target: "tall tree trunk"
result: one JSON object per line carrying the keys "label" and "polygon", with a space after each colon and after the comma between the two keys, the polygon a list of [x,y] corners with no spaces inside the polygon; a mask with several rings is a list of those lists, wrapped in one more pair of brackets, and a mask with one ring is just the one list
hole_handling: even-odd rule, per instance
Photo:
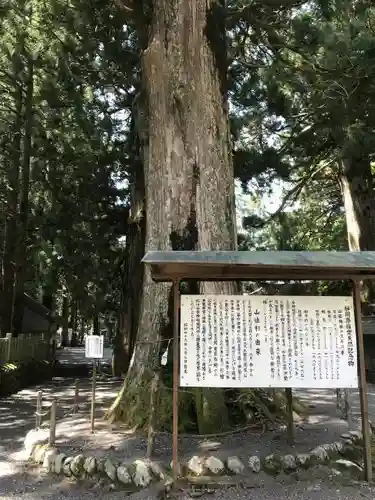
{"label": "tall tree trunk", "polygon": [[[344,158],[342,162],[341,169],[340,182],[343,196],[346,219],[348,239],[348,246],[351,251],[375,251],[375,209],[374,186],[369,156],[358,157]],[[367,299],[370,304],[375,303],[375,290],[374,285],[370,282],[366,282],[367,295]]]}
{"label": "tall tree trunk", "polygon": [[[120,356],[122,355],[125,364],[120,371],[126,374],[134,349],[137,335],[137,331],[140,312],[140,300],[143,281],[143,269],[140,262],[144,254],[145,244],[145,231],[146,227],[145,214],[145,192],[144,173],[141,159],[140,140],[134,125],[136,121],[140,126],[141,120],[141,114],[145,112],[141,102],[135,102],[133,108],[134,116],[132,130],[133,138],[132,166],[133,165],[131,182],[131,205],[127,227],[123,294],[122,299],[121,330],[118,330],[121,336],[115,348]],[[115,371],[119,371],[118,365]]]}
{"label": "tall tree trunk", "polygon": [[70,346],[72,347],[76,347],[78,343],[78,305],[77,301],[73,299],[72,303],[71,312],[71,316],[70,325],[72,329],[72,333],[70,341]]}
{"label": "tall tree trunk", "polygon": [[114,338],[113,341],[112,366],[112,372],[113,376],[119,377],[124,374],[126,374],[129,364],[129,359],[126,342],[127,341],[126,316],[127,312],[125,291],[121,289],[120,308],[118,312],[118,320]]}
{"label": "tall tree trunk", "polygon": [[[51,311],[51,314],[53,314],[56,308],[56,295],[58,287],[58,274],[57,269],[54,265],[51,269],[50,267],[48,274],[44,280],[43,286],[42,299],[42,303],[45,307]],[[51,240],[51,245],[53,245],[53,240]]]}
{"label": "tall tree trunk", "polygon": [[22,183],[20,206],[18,245],[17,246],[17,261],[15,294],[16,300],[14,314],[14,329],[16,333],[22,332],[22,327],[24,312],[23,302],[22,300],[24,293],[26,268],[28,231],[30,178],[32,146],[33,108],[34,86],[34,61],[29,57],[28,65],[25,104],[25,116],[21,182]]}
{"label": "tall tree trunk", "polygon": [[81,323],[80,328],[79,341],[81,344],[84,340],[85,336],[85,320],[83,316],[81,316]]}
{"label": "tall tree trunk", "polygon": [[95,306],[95,308],[93,316],[93,335],[100,335],[100,324],[99,313],[97,309],[97,306]]}
{"label": "tall tree trunk", "polygon": [[7,192],[7,208],[5,228],[4,247],[2,259],[3,275],[1,302],[1,331],[3,336],[9,332],[13,332],[13,323],[12,325],[15,299],[15,285],[18,230],[17,226],[18,216],[19,188],[19,184],[21,157],[22,127],[23,117],[22,118],[23,105],[22,88],[16,81],[14,94],[16,113],[13,131],[12,160],[9,165],[9,171],[7,176],[9,186]]}
{"label": "tall tree trunk", "polygon": [[63,320],[62,329],[62,346],[66,347],[67,346],[69,345],[69,329],[68,331],[69,325],[69,299],[68,295],[63,296],[62,313],[62,322]]}
{"label": "tall tree trunk", "polygon": [[[138,124],[142,144],[145,186],[146,212],[146,250],[233,249],[235,245],[234,191],[233,170],[230,155],[229,134],[225,92],[226,74],[225,34],[222,9],[215,0],[198,0],[191,2],[180,0],[153,0],[152,15],[148,25],[147,45],[142,55],[142,73],[146,123]],[[109,412],[109,418],[126,418],[134,423],[145,423],[149,401],[149,382],[159,362],[160,340],[172,336],[170,284],[153,284],[148,268],[145,269],[136,344],[124,386]],[[216,390],[210,398],[208,391],[204,391],[204,404],[198,404],[197,409],[206,408],[198,418],[200,428],[225,428],[228,422],[227,412],[222,393]],[[202,284],[202,292],[231,293],[236,289],[232,284]]]}
{"label": "tall tree trunk", "polygon": [[[198,250],[235,250],[237,239],[235,211],[234,178],[228,122],[227,83],[226,76],[227,68],[225,22],[225,13],[219,2],[210,1],[205,14],[207,25],[205,29],[206,39],[202,39],[202,58],[205,64],[202,64],[195,90],[196,94],[191,104],[195,106],[193,118],[195,124],[198,181],[197,186],[197,214]],[[197,398],[196,405],[199,431],[204,434],[225,428],[229,425],[223,390],[201,389],[196,392]],[[201,284],[201,293],[212,294],[232,294],[238,291],[237,285],[233,283],[206,282]],[[216,68],[216,74],[212,75],[212,66]],[[201,21],[204,22],[203,11]]]}

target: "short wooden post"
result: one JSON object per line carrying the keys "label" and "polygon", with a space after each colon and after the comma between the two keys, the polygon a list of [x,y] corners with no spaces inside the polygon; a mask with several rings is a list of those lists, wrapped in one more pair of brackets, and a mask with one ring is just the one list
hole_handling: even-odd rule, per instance
{"label": "short wooden post", "polygon": [[95,425],[95,403],[96,383],[96,360],[93,360],[92,384],[91,405],[91,414],[90,418],[91,422],[91,432],[94,433]]}
{"label": "short wooden post", "polygon": [[150,403],[149,414],[148,431],[147,452],[146,456],[149,460],[152,456],[154,441],[154,431],[156,412],[157,407],[156,403],[158,391],[159,381],[160,374],[158,369],[154,374],[151,384],[150,395]]}
{"label": "short wooden post", "polygon": [[36,410],[36,429],[40,428],[40,427],[42,423],[42,407],[43,403],[42,401],[43,395],[42,391],[38,391],[37,395]]}
{"label": "short wooden post", "polygon": [[74,402],[74,411],[77,412],[79,408],[79,379],[75,379],[75,385]]}
{"label": "short wooden post", "polygon": [[293,408],[293,400],[292,389],[290,388],[285,388],[286,404],[287,416],[288,422],[287,420],[288,440],[290,445],[293,445],[295,441],[294,430]]}
{"label": "short wooden post", "polygon": [[353,295],[355,318],[357,339],[358,357],[358,380],[360,400],[361,416],[363,439],[364,472],[366,481],[371,482],[373,477],[372,468],[371,437],[369,421],[368,399],[367,392],[367,384],[365,368],[364,343],[363,336],[363,328],[360,289],[360,283],[357,281],[353,281]]}
{"label": "short wooden post", "polygon": [[7,333],[6,336],[7,343],[6,348],[6,363],[8,363],[12,361],[12,335],[11,333]]}
{"label": "short wooden post", "polygon": [[56,433],[56,429],[57,409],[57,401],[55,397],[52,401],[50,409],[50,421],[49,442],[49,446],[53,446],[55,445]]}
{"label": "short wooden post", "polygon": [[173,381],[172,404],[172,462],[173,478],[176,482],[180,474],[180,469],[178,457],[178,435],[179,431],[178,427],[179,417],[178,413],[179,407],[178,403],[179,389],[179,332],[180,310],[180,280],[173,281],[173,308],[174,312],[173,327]]}

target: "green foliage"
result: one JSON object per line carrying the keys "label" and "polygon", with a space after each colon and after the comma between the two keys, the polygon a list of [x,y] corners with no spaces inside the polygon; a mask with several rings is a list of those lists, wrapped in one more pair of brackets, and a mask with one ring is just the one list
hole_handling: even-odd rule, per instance
{"label": "green foliage", "polygon": [[[26,79],[28,61],[33,60],[35,65],[34,77],[31,176],[28,188],[28,214],[25,291],[49,304],[61,309],[62,297],[68,295],[72,303],[79,303],[80,315],[89,320],[95,312],[107,312],[117,308],[118,302],[123,249],[118,239],[126,234],[127,214],[127,189],[119,186],[125,185],[129,176],[129,145],[125,129],[131,103],[132,84],[135,61],[129,48],[127,58],[122,58],[122,48],[127,44],[132,48],[131,35],[123,30],[123,15],[113,10],[112,3],[97,1],[94,9],[79,0],[67,4],[58,0],[46,3],[35,0],[15,2],[9,0],[2,3],[3,15],[0,22],[0,88],[1,92],[0,121],[0,203],[5,218],[0,221],[1,248],[4,244],[6,220],[19,220],[23,181],[22,166],[25,144],[24,120]],[[13,245],[17,252],[19,236],[15,233]],[[127,70],[130,77],[124,82],[122,76]],[[20,137],[19,144],[12,143],[12,137]],[[12,195],[15,206],[11,207]]]}
{"label": "green foliage", "polygon": [[29,361],[29,362],[5,364],[0,367],[0,396],[3,397],[10,395],[33,384],[42,382],[51,378],[52,376],[52,364],[46,361]]}
{"label": "green foliage", "polygon": [[[256,14],[249,5],[247,18],[233,26],[231,40],[233,62],[231,68],[232,84],[234,155],[237,174],[244,187],[258,199],[272,192],[275,178],[282,178],[285,188],[280,208],[273,214],[266,214],[259,219],[259,214],[253,214],[244,220],[245,233],[241,237],[241,248],[263,249],[334,250],[347,249],[344,210],[340,185],[343,159],[349,158],[354,164],[374,160],[374,83],[375,9],[371,2],[354,2],[347,0],[323,0],[308,2],[300,2],[296,9],[285,6],[270,13],[267,2]],[[360,189],[351,196],[362,194]],[[354,207],[359,202],[353,199]]]}
{"label": "green foliage", "polygon": [[257,249],[272,250],[291,250],[300,251],[305,250],[309,251],[326,250],[346,250],[347,244],[344,214],[339,186],[327,178],[313,181],[306,185],[299,197],[298,207],[290,211],[281,211],[266,219],[245,218],[244,227],[249,233],[249,240]]}
{"label": "green foliage", "polygon": [[[280,211],[270,217],[266,214],[263,218],[248,217],[244,219],[244,231],[242,235],[241,248],[245,250],[291,250],[296,251],[347,250],[347,240],[344,210],[342,204],[341,193],[338,185],[328,173],[320,178],[313,180],[306,184],[299,195],[298,204],[292,210]],[[332,295],[351,292],[351,285],[347,283],[335,282],[317,282],[309,285],[309,293]]]}
{"label": "green foliage", "polygon": [[[135,3],[134,9],[122,8],[107,0],[98,0],[88,3],[83,0],[41,2],[37,0],[2,0],[0,4],[0,243],[3,267],[14,262],[4,253],[11,220],[20,228],[21,196],[23,187],[26,138],[26,100],[28,72],[33,64],[32,131],[25,262],[26,274],[24,290],[61,314],[64,296],[78,309],[75,320],[71,307],[71,321],[91,319],[99,314],[110,316],[118,312],[127,264],[124,254],[124,238],[127,234],[130,197],[136,169],[141,167],[135,138],[130,126],[140,78],[139,51],[144,42],[139,28],[149,15],[150,2]],[[230,0],[227,4],[227,37],[229,52],[229,90],[235,174],[244,189],[258,199],[272,192],[277,178],[285,185],[284,202],[275,214],[253,214],[244,221],[245,233],[240,236],[240,248],[321,250],[346,248],[343,206],[338,182],[339,162],[345,155],[374,157],[375,9],[371,2],[342,0],[304,0],[252,1]],[[21,244],[21,235],[15,230],[10,247],[18,255]]]}

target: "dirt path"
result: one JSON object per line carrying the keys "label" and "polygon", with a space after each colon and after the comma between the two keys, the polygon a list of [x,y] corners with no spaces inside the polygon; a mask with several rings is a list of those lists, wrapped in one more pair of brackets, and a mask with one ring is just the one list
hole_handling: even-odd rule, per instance
{"label": "dirt path", "polygon": [[[39,477],[34,475],[25,464],[25,456],[23,448],[23,441],[26,433],[35,426],[35,409],[37,392],[42,389],[47,407],[53,396],[58,399],[58,418],[62,418],[63,414],[72,410],[74,399],[74,379],[62,379],[56,378],[52,381],[30,388],[25,389],[14,395],[0,400],[0,497],[5,492],[13,493],[20,489],[32,489],[36,480],[38,485]],[[105,408],[106,408],[114,398],[121,384],[120,382],[113,381],[107,380],[98,380],[97,387],[97,413],[99,420]],[[89,408],[91,384],[90,380],[81,380],[80,385],[80,406],[81,410],[79,414],[82,419],[87,419],[89,414]],[[43,478],[44,482],[51,483],[50,479]]]}
{"label": "dirt path", "polygon": [[[255,429],[222,437],[214,437],[209,441],[214,441],[218,449],[214,454],[223,459],[235,455],[247,463],[249,456],[256,455],[265,456],[272,453],[306,453],[316,446],[338,440],[341,434],[348,430],[348,423],[342,419],[336,407],[335,393],[331,390],[308,390],[297,393],[301,401],[315,408],[311,408],[307,419],[296,426],[295,435],[296,439],[293,447],[288,443],[286,429],[278,428],[271,432],[265,432]],[[144,457],[147,449],[146,437],[142,434],[127,433],[124,429],[109,426],[105,422],[98,420],[95,435],[91,434],[88,419],[83,418],[79,415],[72,415],[59,425],[57,436],[57,444],[70,454],[77,454],[82,452],[87,455],[99,457],[107,456],[120,461],[128,461]],[[155,439],[153,459],[165,465],[169,465],[172,453],[171,446],[171,435],[166,433],[159,433]],[[179,442],[179,449],[180,457],[186,458],[199,451],[203,439],[190,436],[185,437],[181,436]],[[360,418],[358,393],[354,391],[351,396],[351,401],[353,409],[353,428],[357,428]],[[369,398],[370,414],[375,421],[375,386],[369,386]]]}
{"label": "dirt path", "polygon": [[[98,490],[87,490],[86,486],[74,484],[67,480],[60,481],[55,478],[37,473],[25,463],[25,457],[23,451],[23,439],[27,431],[34,427],[35,419],[35,404],[37,391],[42,388],[47,401],[54,396],[58,398],[60,417],[72,409],[74,390],[74,379],[56,379],[49,383],[23,390],[12,397],[0,400],[0,500],[31,500],[43,498],[54,500],[64,499],[79,500],[90,500],[98,497]],[[110,452],[109,447],[120,444],[121,457],[135,458],[144,455],[146,441],[140,436],[126,435],[122,432],[113,432],[101,421],[100,416],[113,399],[120,385],[119,381],[103,379],[97,385],[98,417],[98,430],[94,441],[88,430],[90,380],[81,381],[81,397],[80,412],[65,419],[58,428],[59,439],[66,442],[67,446],[89,449],[94,453]],[[339,484],[328,479],[323,481],[317,477],[312,477],[308,484],[302,482],[292,486],[278,484],[272,481],[260,490],[244,490],[240,488],[233,488],[227,491],[220,491],[208,497],[214,500],[236,499],[240,500],[260,498],[267,500],[315,500],[352,499],[375,498],[375,491],[365,485]],[[347,426],[337,415],[333,391],[310,391],[301,392],[300,397],[310,404],[317,405],[310,413],[310,421],[297,431],[297,449],[309,449],[324,438],[324,442],[332,441]],[[223,451],[246,456],[253,450],[264,454],[279,448],[286,449],[284,434],[267,435],[251,433],[220,440]],[[159,436],[157,442],[156,453],[161,459],[170,455],[170,436]],[[181,453],[192,453],[200,440],[184,439],[181,442]],[[375,421],[375,386],[369,385],[370,414]],[[100,498],[111,500],[123,498],[123,492],[104,491]],[[143,491],[136,495],[134,499],[144,500],[154,498],[152,491]],[[358,396],[353,394],[354,417],[359,418]],[[182,492],[179,500],[187,500],[188,496]]]}

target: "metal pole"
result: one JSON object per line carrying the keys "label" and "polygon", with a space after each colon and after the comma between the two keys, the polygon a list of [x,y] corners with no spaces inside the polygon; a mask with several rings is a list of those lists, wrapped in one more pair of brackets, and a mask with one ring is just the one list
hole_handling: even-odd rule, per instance
{"label": "metal pole", "polygon": [[38,391],[37,395],[36,410],[36,429],[39,429],[41,425],[42,421],[42,401],[43,395],[42,391]]}
{"label": "metal pole", "polygon": [[96,381],[96,360],[93,360],[92,384],[91,405],[91,432],[94,433],[95,425],[95,401]]}
{"label": "metal pole", "polygon": [[293,409],[293,400],[292,389],[290,388],[286,388],[285,390],[286,402],[287,418],[287,422],[288,440],[290,445],[293,445],[295,440],[294,431]]}
{"label": "metal pole", "polygon": [[56,435],[56,429],[57,409],[57,401],[55,397],[52,401],[50,411],[50,423],[49,442],[49,446],[53,446],[55,445]]}
{"label": "metal pole", "polygon": [[179,325],[180,291],[180,281],[178,280],[173,282],[173,305],[174,309],[173,328],[173,391],[172,410],[173,414],[172,435],[172,452],[173,474],[173,479],[177,480],[179,475],[178,452],[178,398],[179,376]]}
{"label": "metal pole", "polygon": [[363,441],[364,467],[365,477],[365,481],[372,482],[372,469],[371,446],[371,439],[369,423],[368,408],[367,385],[365,367],[364,345],[363,338],[363,330],[361,304],[360,291],[360,285],[358,281],[354,280],[353,283],[353,294],[355,318],[357,336],[358,352],[358,365],[359,378],[358,376],[362,425]]}

